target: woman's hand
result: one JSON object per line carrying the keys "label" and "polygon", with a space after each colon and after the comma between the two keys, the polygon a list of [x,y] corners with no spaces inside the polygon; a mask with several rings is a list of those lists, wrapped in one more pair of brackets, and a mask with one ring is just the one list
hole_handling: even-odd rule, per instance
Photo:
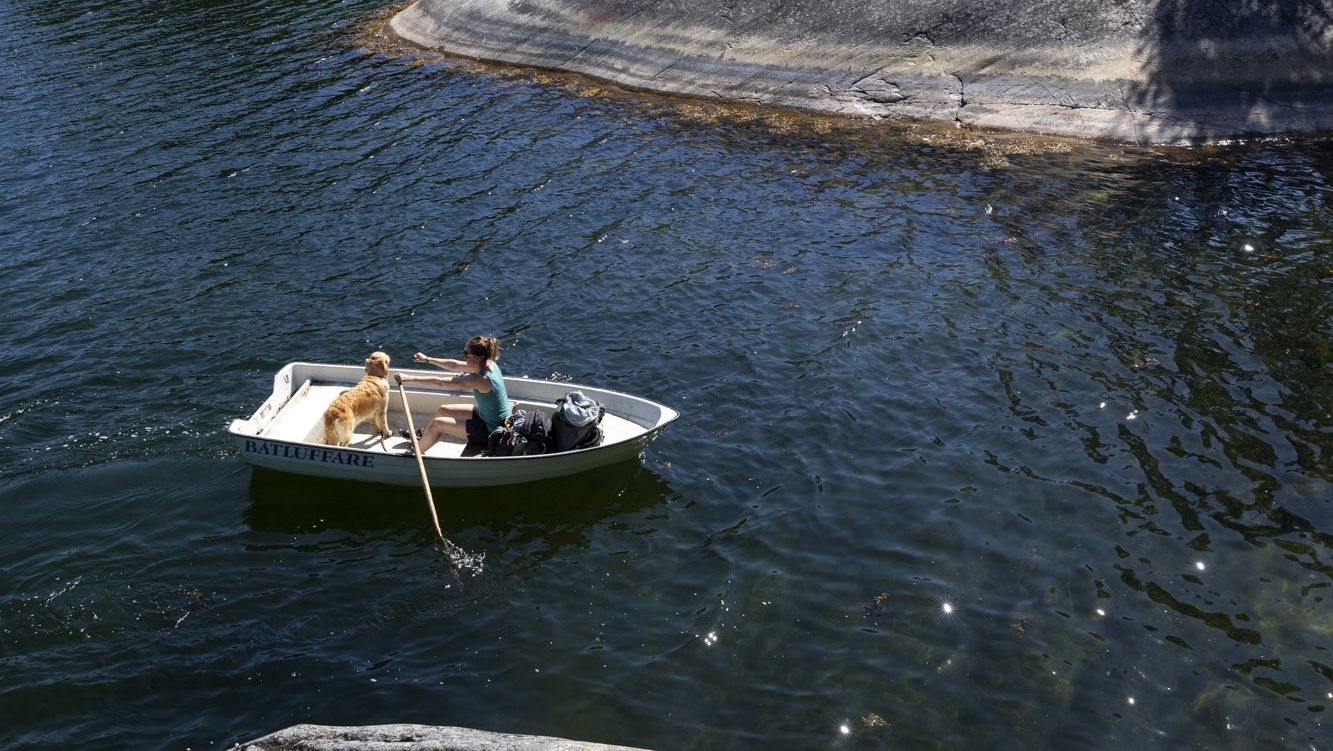
{"label": "woman's hand", "polygon": [[413,362],[418,363],[424,363],[428,362],[430,358],[422,352],[416,352],[413,356]]}

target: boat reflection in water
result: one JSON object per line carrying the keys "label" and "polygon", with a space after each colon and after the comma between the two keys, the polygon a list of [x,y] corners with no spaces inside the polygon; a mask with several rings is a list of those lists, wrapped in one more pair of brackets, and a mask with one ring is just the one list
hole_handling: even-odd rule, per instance
{"label": "boat reflection in water", "polygon": [[[433,498],[446,535],[455,543],[467,548],[483,545],[525,546],[538,537],[546,538],[548,553],[569,544],[579,544],[587,530],[607,518],[645,510],[664,503],[674,494],[659,474],[635,459],[578,474],[536,482],[495,487],[436,490]],[[388,531],[428,546],[436,541],[422,489],[308,477],[254,468],[249,485],[250,504],[244,518],[251,531],[263,534],[316,535],[334,531],[358,534]]]}

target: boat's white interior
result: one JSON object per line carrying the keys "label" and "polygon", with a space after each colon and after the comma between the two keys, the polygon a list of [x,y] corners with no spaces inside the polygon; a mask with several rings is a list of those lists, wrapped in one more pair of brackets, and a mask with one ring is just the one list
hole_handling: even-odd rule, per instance
{"label": "boat's white interior", "polygon": [[[334,398],[349,386],[345,383],[322,384],[305,381],[270,422],[258,431],[258,435],[276,440],[323,444],[323,414]],[[369,421],[357,424],[351,447],[388,453],[398,453],[412,449],[410,440],[399,435],[399,430],[407,427],[399,392],[391,389],[387,422],[393,435],[385,440],[374,434]],[[407,395],[413,423],[418,428],[423,427],[439,405],[447,403],[472,404],[472,399],[464,395],[435,392],[415,392],[408,390]],[[604,444],[633,438],[642,434],[643,427],[608,412],[603,419]],[[433,457],[460,457],[466,444],[461,438],[446,437],[428,450],[426,455]],[[541,410],[550,415],[556,406],[552,403],[537,403],[518,400],[513,402],[517,409]]]}

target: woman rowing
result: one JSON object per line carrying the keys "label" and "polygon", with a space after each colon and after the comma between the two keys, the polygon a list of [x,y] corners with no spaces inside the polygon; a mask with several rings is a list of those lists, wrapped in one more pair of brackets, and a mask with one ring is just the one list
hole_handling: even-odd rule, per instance
{"label": "woman rowing", "polygon": [[419,445],[422,455],[445,435],[464,437],[469,442],[485,443],[492,431],[502,426],[512,412],[500,368],[497,363],[500,353],[500,342],[494,337],[473,336],[465,345],[463,360],[431,357],[419,352],[413,354],[413,362],[433,365],[454,374],[446,376],[419,376],[394,373],[397,384],[418,383],[444,388],[461,388],[471,390],[475,405],[457,404],[444,404],[437,408],[431,420],[419,430]]}

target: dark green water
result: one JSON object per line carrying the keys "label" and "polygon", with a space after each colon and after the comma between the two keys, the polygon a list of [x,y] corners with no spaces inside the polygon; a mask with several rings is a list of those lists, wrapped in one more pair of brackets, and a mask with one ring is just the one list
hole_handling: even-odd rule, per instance
{"label": "dark green water", "polygon": [[[1333,144],[1273,143],[1169,154],[1087,145],[1041,150],[953,148],[911,133],[801,127],[663,106],[366,50],[356,44],[376,2],[133,2],[66,4],[0,0],[0,238],[0,374],[0,748],[217,749],[295,724],[432,723],[667,749],[1329,748],[1333,681]],[[438,545],[420,493],[252,474],[223,437],[228,420],[254,410],[287,360],[358,362],[371,350],[452,352],[474,332],[501,336],[507,373],[571,378],[657,398],[684,413],[636,466],[542,486],[436,494],[444,530],[485,564],[456,581]]]}

